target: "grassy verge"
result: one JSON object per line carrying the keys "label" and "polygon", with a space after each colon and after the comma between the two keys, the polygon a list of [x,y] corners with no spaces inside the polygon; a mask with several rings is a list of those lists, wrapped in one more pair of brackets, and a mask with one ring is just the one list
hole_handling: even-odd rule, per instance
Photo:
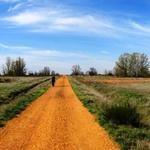
{"label": "grassy verge", "polygon": [[[45,82],[51,80],[48,78],[36,78],[38,79],[34,79],[34,81],[29,79],[29,81],[27,82],[19,81],[21,82],[7,83],[2,83],[4,84],[0,86],[1,90],[0,95],[0,105],[9,103],[15,99],[16,97],[21,95],[27,92],[33,88]],[[14,86],[12,86],[9,84],[14,84]]]}
{"label": "grassy verge", "polygon": [[[134,91],[123,90],[119,90],[113,89],[115,90],[109,89],[105,85],[99,84],[101,85],[97,84],[90,86],[96,88],[94,89],[99,89],[100,93],[102,93],[105,97],[106,95],[108,101],[104,101],[101,97],[97,97],[93,92],[92,94],[90,90],[85,89],[86,85],[78,81],[73,78],[70,78],[70,82],[72,86],[73,89],[77,95],[84,105],[84,106],[88,108],[90,112],[94,114],[96,116],[97,120],[108,132],[120,145],[122,150],[149,150],[150,148],[150,130],[149,126],[141,124],[138,123],[143,123],[141,117],[142,114],[139,113],[142,105],[148,101],[147,97],[143,94],[141,93],[137,93]],[[135,126],[134,124],[135,120],[138,122]],[[118,122],[118,120],[122,121],[124,122]],[[140,117],[136,120],[137,118],[135,117]],[[141,103],[140,107],[136,107],[139,106]],[[120,112],[124,112],[121,114],[120,113]]]}
{"label": "grassy verge", "polygon": [[19,114],[29,105],[30,105],[31,102],[35,100],[40,96],[47,91],[50,86],[49,81],[46,81],[39,84],[31,90],[24,94],[25,95],[20,96],[17,98],[12,101],[14,102],[9,102],[11,103],[1,105],[0,118],[0,127],[3,127],[6,123],[9,120],[15,117]]}

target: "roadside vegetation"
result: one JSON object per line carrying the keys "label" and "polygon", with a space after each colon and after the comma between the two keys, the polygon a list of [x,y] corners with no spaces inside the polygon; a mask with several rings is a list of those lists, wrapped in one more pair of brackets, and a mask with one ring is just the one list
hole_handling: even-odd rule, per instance
{"label": "roadside vegetation", "polygon": [[0,125],[1,127],[5,125],[7,121],[18,115],[22,111],[34,100],[38,98],[41,95],[49,88],[50,84],[51,76],[55,76],[53,75],[59,76],[59,74],[52,70],[51,71],[49,67],[45,66],[41,70],[37,71],[28,71],[25,60],[23,58],[19,57],[15,59],[10,57],[7,57],[5,63],[1,65],[0,66],[2,66],[2,71],[0,74]]}
{"label": "roadside vegetation", "polygon": [[[88,108],[90,112],[94,113],[96,117],[99,122],[116,140],[121,146],[122,150],[150,150],[150,92],[150,63],[148,55],[141,53],[135,53],[125,53],[121,55],[116,62],[114,68],[111,70],[105,70],[105,74],[98,74],[97,68],[92,67],[87,71],[83,72],[79,64],[72,67],[72,75],[71,79],[72,86],[74,90],[84,105]],[[92,88],[97,91],[91,95]],[[98,96],[97,92],[102,96],[95,97],[95,93]]]}
{"label": "roadside vegetation", "polygon": [[0,77],[0,125],[1,127],[4,126],[7,121],[11,119],[17,115],[23,110],[34,100],[38,97],[40,96],[49,88],[50,84],[50,77]]}
{"label": "roadside vegetation", "polygon": [[[74,77],[70,77],[70,81],[75,92],[80,99],[83,103],[89,110],[92,113],[96,116],[97,120],[109,133],[120,145],[123,150],[149,150],[150,148],[150,96],[149,92],[150,88],[150,82],[142,83],[110,83],[96,82],[99,80],[109,79],[113,80],[113,77],[89,76],[76,76]],[[99,97],[97,93],[100,93]],[[132,79],[135,80],[137,79]]]}

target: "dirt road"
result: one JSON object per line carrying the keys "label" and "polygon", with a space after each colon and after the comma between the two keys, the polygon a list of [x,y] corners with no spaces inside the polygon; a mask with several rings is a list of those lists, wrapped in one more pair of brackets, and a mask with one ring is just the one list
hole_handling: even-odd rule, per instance
{"label": "dirt road", "polygon": [[104,129],[100,127],[95,121],[93,116],[83,106],[74,93],[68,81],[67,77],[61,77],[57,82],[55,87],[49,89],[46,93],[31,104],[25,111],[21,113],[21,115],[14,119],[8,122],[8,123],[5,127],[0,129],[0,150],[119,150],[118,146],[115,142],[111,140]]}

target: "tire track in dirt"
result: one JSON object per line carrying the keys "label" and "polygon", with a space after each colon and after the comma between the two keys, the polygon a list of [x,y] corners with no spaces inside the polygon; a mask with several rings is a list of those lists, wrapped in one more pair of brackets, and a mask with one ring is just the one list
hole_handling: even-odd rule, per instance
{"label": "tire track in dirt", "polygon": [[43,95],[35,101],[23,112],[21,114],[18,118],[12,119],[5,127],[0,129],[0,150],[120,150],[119,146],[110,138],[104,129],[99,126],[96,122],[94,118],[82,104],[78,99],[72,89],[67,78],[68,77],[62,77],[58,79],[55,87],[51,88]]}

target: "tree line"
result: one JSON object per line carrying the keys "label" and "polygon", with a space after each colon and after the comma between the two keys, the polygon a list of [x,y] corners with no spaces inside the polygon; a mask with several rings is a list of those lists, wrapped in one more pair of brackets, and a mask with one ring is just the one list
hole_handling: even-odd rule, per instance
{"label": "tree line", "polygon": [[[149,77],[150,75],[150,64],[149,59],[147,55],[143,53],[125,53],[121,55],[120,56],[116,62],[114,67],[113,70],[105,71],[104,75],[123,77]],[[27,76],[25,75],[32,76],[41,76],[60,75],[57,73],[54,72],[56,71],[51,71],[49,67],[46,66],[42,69],[38,71],[35,72],[31,71],[27,71],[26,64],[25,60],[23,58],[19,57],[17,59],[13,59],[7,56],[5,64],[2,67],[2,74],[5,76]],[[89,68],[90,69],[85,72],[83,72],[80,66],[81,65],[73,65],[71,70],[72,70],[71,76],[72,75],[88,75],[93,76],[98,75],[98,73],[97,69],[93,67]]]}
{"label": "tree line", "polygon": [[[149,59],[147,55],[143,53],[123,53],[118,59],[115,64],[115,68],[114,66],[113,70],[109,70],[108,72],[106,69],[104,75],[108,75],[122,77],[149,77],[150,75],[150,64]],[[92,76],[94,75],[98,75],[96,68],[92,67],[86,72],[84,73],[81,69],[80,65],[74,65],[72,68],[72,75],[88,75]]]}
{"label": "tree line", "polygon": [[25,75],[32,76],[43,76],[58,75],[58,72],[56,75],[55,71],[51,71],[49,67],[46,66],[41,70],[33,72],[34,71],[28,71],[27,73],[26,63],[24,59],[20,57],[16,58],[18,59],[13,59],[9,57],[7,57],[6,60],[5,64],[2,67],[2,75],[7,76],[27,76]]}
{"label": "tree line", "polygon": [[85,73],[83,72],[80,66],[81,65],[73,65],[72,67],[72,71],[71,75],[88,75],[93,76],[98,75],[98,73],[96,69],[97,68],[92,67]]}

